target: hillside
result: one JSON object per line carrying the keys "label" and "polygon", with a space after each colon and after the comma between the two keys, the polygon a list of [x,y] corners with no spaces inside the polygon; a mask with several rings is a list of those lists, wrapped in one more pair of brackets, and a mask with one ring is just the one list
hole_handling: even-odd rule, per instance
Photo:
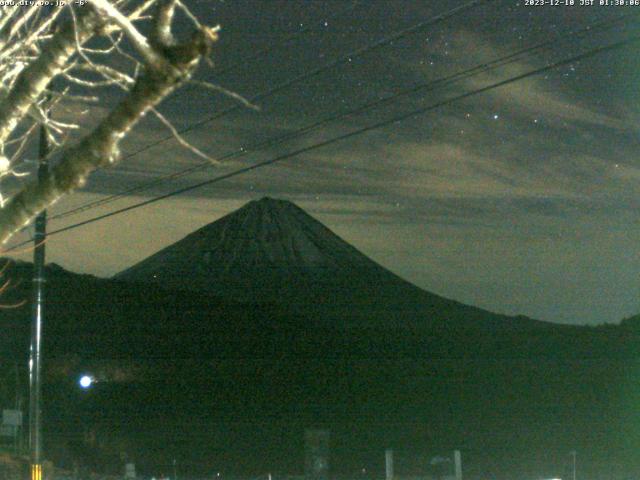
{"label": "hillside", "polygon": [[466,305],[423,290],[406,281],[374,262],[291,202],[266,197],[252,202],[216,221],[201,228],[113,277],[126,282],[162,285],[166,289],[202,291],[234,301],[265,302],[278,303],[305,316],[319,317],[326,321],[388,328],[399,325],[408,328],[442,327],[446,324],[455,328],[467,325],[482,329],[545,329],[548,324],[523,317],[511,318]]}
{"label": "hillside", "polygon": [[[426,461],[415,459],[461,447],[468,478],[532,478],[561,475],[567,451],[579,450],[583,474],[601,475],[605,465],[615,464],[623,477],[639,470],[640,428],[636,411],[640,400],[638,350],[640,332],[630,320],[621,325],[595,328],[558,325],[523,318],[497,315],[425,292],[380,267],[286,202],[268,200],[254,203],[198,231],[110,280],[74,274],[54,265],[48,268],[44,341],[47,450],[63,468],[82,461],[103,470],[118,471],[123,454],[136,460],[143,471],[150,472],[168,458],[177,458],[194,473],[220,468],[229,472],[256,475],[266,471],[300,473],[302,468],[301,438],[305,427],[323,426],[332,430],[332,465],[337,473],[355,473],[367,464],[369,471],[382,473],[381,452],[390,445],[398,451],[399,472],[424,474]],[[1,312],[0,353],[3,365],[26,364],[29,330],[29,305]],[[31,264],[15,263],[6,274],[19,285],[5,295],[7,303],[29,298]],[[237,241],[236,223],[259,237],[282,216],[289,218],[268,241]],[[87,393],[76,386],[80,373],[93,373],[99,382]],[[234,295],[240,284],[257,295]],[[295,273],[306,280],[289,285],[286,281]],[[266,281],[275,288],[259,296]],[[289,216],[299,217],[304,235]],[[206,257],[206,244],[217,245]],[[164,281],[148,281],[155,275],[162,275]],[[203,268],[203,257],[212,262]],[[253,275],[243,279],[237,272]]]}

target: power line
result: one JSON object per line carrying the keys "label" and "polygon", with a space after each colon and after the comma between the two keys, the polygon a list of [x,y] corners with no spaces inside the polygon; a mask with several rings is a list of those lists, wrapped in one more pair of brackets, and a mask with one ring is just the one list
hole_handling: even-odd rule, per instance
{"label": "power line", "polygon": [[[527,72],[447,99],[428,106],[413,110],[397,116],[353,131],[328,140],[311,145],[244,168],[203,181],[117,210],[52,231],[49,236],[58,234],[123,213],[205,186],[255,170],[332,144],[340,142],[364,133],[390,125],[428,112],[445,105],[507,85],[544,72],[606,52],[614,50],[631,44],[640,41],[640,35],[601,47],[595,48],[569,58]],[[18,244],[6,250],[8,252],[23,245],[29,241]]]}
{"label": "power line", "polygon": [[[416,32],[424,28],[446,20],[486,2],[495,0],[473,0],[430,18],[377,40],[322,66],[297,76],[254,96],[249,99],[249,103],[255,103],[282,91],[295,84],[318,75],[337,66],[348,64],[351,60]],[[229,114],[240,110],[245,107],[236,105],[190,125],[178,131],[180,135],[195,129]],[[122,161],[130,158],[174,138],[174,135],[168,135],[135,151],[123,156]],[[83,209],[85,207],[92,206],[98,202],[107,201],[103,199],[76,208]],[[68,211],[51,218],[51,220],[66,216],[71,213]]]}
{"label": "power line", "polygon": [[[308,25],[308,26],[288,35],[284,38],[262,49],[247,57],[244,57],[242,61],[234,63],[225,68],[216,71],[216,75],[219,76],[228,74],[240,68],[247,68],[250,62],[254,61],[279,47],[286,45],[299,36],[311,31],[316,27],[313,25]],[[355,9],[360,4],[361,0],[354,0],[351,4],[344,8],[323,19],[324,23],[331,21]],[[173,98],[183,95],[186,89],[181,89],[175,94]],[[133,155],[137,154],[133,151]]]}
{"label": "power line", "polygon": [[[255,103],[278,93],[301,81],[307,80],[338,66],[349,63],[353,59],[368,53],[414,33],[422,29],[439,23],[455,16],[466,10],[471,9],[484,3],[496,0],[473,0],[406,28],[361,47],[322,66],[301,74],[265,91],[259,93],[247,99],[251,103]],[[237,105],[217,113],[178,131],[179,134],[183,134],[229,114],[244,109],[244,105]],[[128,159],[167,141],[176,138],[172,135],[168,135],[162,138],[126,155],[122,159]]]}
{"label": "power line", "polygon": [[[454,74],[408,88],[389,96],[363,105],[351,110],[331,115],[292,132],[260,142],[251,146],[230,152],[217,159],[221,161],[244,156],[252,152],[283,143],[301,136],[322,126],[340,119],[365,112],[389,103],[395,99],[422,91],[428,91],[464,79],[501,67],[520,60],[532,52],[556,45],[559,41],[593,32],[599,29],[609,28],[629,18],[636,17],[640,15],[636,13],[605,20],[578,30],[568,32],[560,36],[520,50],[503,57],[487,62]],[[53,216],[52,220],[60,219],[110,203],[128,194],[142,191],[197,171],[203,170],[212,166],[211,162],[204,162],[133,187],[102,199],[93,201]]]}
{"label": "power line", "polygon": [[[216,71],[216,75],[224,75],[241,68],[246,68],[249,62],[251,62],[265,55],[278,46],[284,46],[297,37],[314,29],[314,26],[310,25],[284,37],[285,38],[270,46],[262,49],[247,57],[243,58],[242,62],[237,62],[223,69]],[[324,23],[337,18],[356,9],[361,0],[354,0],[351,4],[327,17],[323,18],[322,22]]]}
{"label": "power line", "polygon": [[[372,43],[366,45],[313,70],[299,75],[248,99],[251,104],[280,92],[297,83],[314,77],[337,66],[347,64],[353,59],[382,47],[395,41],[410,35],[426,27],[439,23],[455,16],[462,12],[473,8],[483,3],[496,0],[473,0],[409,27],[405,28]],[[245,106],[237,105],[177,131],[181,134],[186,133],[205,124],[242,109]],[[129,158],[173,138],[173,134],[165,137],[123,157],[123,159]]]}

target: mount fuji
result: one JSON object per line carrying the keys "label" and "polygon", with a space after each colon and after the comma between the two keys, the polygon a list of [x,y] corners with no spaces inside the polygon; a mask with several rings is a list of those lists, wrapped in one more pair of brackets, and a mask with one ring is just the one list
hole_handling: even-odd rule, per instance
{"label": "mount fuji", "polygon": [[[495,466],[493,458],[509,458],[523,471],[515,476],[530,478],[529,457],[544,458],[550,452],[566,452],[577,445],[597,467],[618,451],[621,463],[639,449],[640,435],[628,426],[640,398],[636,377],[640,331],[636,317],[619,325],[596,327],[562,325],[496,314],[424,291],[375,263],[292,203],[264,197],[200,229],[110,279],[76,274],[51,264],[47,270],[46,319],[46,393],[49,424],[44,423],[50,444],[77,448],[66,440],[79,437],[78,409],[84,407],[87,423],[99,427],[98,438],[113,439],[111,452],[120,452],[123,445],[131,445],[142,465],[158,465],[174,456],[209,473],[222,466],[232,472],[297,471],[303,427],[330,424],[335,443],[330,458],[343,472],[360,472],[363,464],[375,464],[383,450],[390,445],[421,445],[435,452],[447,445],[463,445],[476,474],[465,474],[480,479]],[[27,302],[22,308],[1,310],[0,365],[11,366],[16,358],[27,365],[30,306]],[[17,286],[2,298],[9,305],[31,297],[32,265],[16,261],[7,271]],[[93,393],[78,390],[75,379],[90,370],[100,379]],[[117,454],[112,464],[121,467]]]}
{"label": "mount fuji", "polygon": [[421,326],[440,321],[452,322],[460,326],[472,324],[490,328],[497,326],[519,329],[547,324],[523,317],[506,317],[444,298],[421,289],[399,277],[367,257],[297,206],[289,201],[266,197],[248,203],[239,209],[197,230],[186,237],[116,275],[115,280],[139,283],[155,283],[169,289],[202,291],[233,300],[282,304],[320,315],[325,319],[337,318],[373,324],[379,321],[389,326],[399,322],[406,326],[416,323]]}

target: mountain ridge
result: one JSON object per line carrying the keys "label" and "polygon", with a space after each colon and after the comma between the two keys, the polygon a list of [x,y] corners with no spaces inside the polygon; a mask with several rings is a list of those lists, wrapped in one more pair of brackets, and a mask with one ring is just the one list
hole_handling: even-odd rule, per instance
{"label": "mountain ridge", "polygon": [[115,275],[113,280],[138,283],[159,283],[168,288],[185,288],[206,291],[225,298],[283,303],[308,313],[313,308],[326,318],[340,319],[361,317],[359,321],[389,321],[394,317],[397,321],[424,323],[424,318],[458,321],[472,321],[483,317],[493,327],[496,322],[511,323],[511,327],[543,327],[552,323],[519,316],[500,315],[446,298],[419,288],[372,260],[292,202],[266,197],[253,201],[189,234],[182,239]]}
{"label": "mountain ridge", "polygon": [[[201,461],[202,442],[209,444],[207,468],[237,469],[241,471],[295,471],[301,434],[294,429],[329,424],[338,443],[331,455],[342,472],[357,471],[352,448],[368,448],[367,461],[373,463],[383,449],[403,441],[433,450],[446,445],[462,446],[479,479],[491,458],[520,458],[524,471],[528,457],[579,448],[585,459],[605,455],[597,449],[605,442],[619,452],[620,461],[630,463],[628,452],[637,451],[640,436],[627,428],[640,396],[637,386],[638,331],[620,327],[596,328],[548,324],[535,330],[509,327],[526,323],[517,318],[472,316],[474,309],[435,313],[337,309],[327,322],[316,319],[327,310],[289,310],[268,305],[235,303],[204,292],[164,289],[161,284],[138,285],[67,272],[54,266],[48,270],[44,346],[47,411],[57,413],[45,421],[46,439],[79,452],[96,450],[87,444],[67,445],[67,439],[81,438],[77,420],[79,413],[98,430],[96,436],[110,446],[129,445],[143,471],[174,455],[192,462]],[[27,364],[30,307],[1,311],[0,359]],[[30,299],[30,265],[20,263],[6,270],[12,279],[23,279],[11,293],[17,299]],[[93,371],[100,380],[91,393],[77,389],[78,375]],[[174,436],[185,424],[200,430],[185,438],[176,454]],[[253,455],[247,455],[245,439],[254,438],[257,430],[270,432],[252,444]],[[275,460],[272,452],[259,449],[274,444],[285,453]],[[373,316],[354,326],[349,322],[357,313]],[[492,478],[529,478],[525,472]],[[217,455],[227,458],[221,468]],[[583,471],[593,470],[584,460]],[[602,421],[593,422],[594,410]],[[113,424],[121,429],[114,438]],[[117,455],[111,464],[119,468]],[[424,321],[429,314],[437,321]]]}

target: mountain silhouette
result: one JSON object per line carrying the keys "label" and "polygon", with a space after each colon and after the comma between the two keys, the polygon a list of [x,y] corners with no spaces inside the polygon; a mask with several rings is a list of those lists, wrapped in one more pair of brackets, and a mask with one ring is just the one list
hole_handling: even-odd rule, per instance
{"label": "mountain silhouette", "polygon": [[[47,269],[43,347],[45,354],[44,396],[47,400],[44,428],[52,457],[62,464],[95,456],[95,468],[120,472],[121,446],[134,453],[141,471],[149,472],[168,458],[182,458],[196,476],[211,472],[214,467],[254,475],[265,471],[300,472],[303,455],[299,441],[308,426],[325,426],[333,432],[332,462],[337,473],[359,472],[363,464],[376,464],[385,448],[419,448],[433,456],[444,450],[463,448],[469,478],[534,478],[530,472],[547,472],[543,478],[556,478],[558,461],[547,452],[581,451],[583,476],[595,475],[603,461],[616,461],[630,472],[637,471],[640,431],[631,426],[640,397],[636,380],[640,331],[636,316],[618,325],[595,327],[561,325],[495,314],[426,292],[375,263],[292,203],[268,198],[256,201],[204,227],[109,280],[72,273],[52,264]],[[5,271],[14,286],[2,297],[7,305],[26,301],[22,307],[0,310],[0,366],[27,365],[32,264],[15,262]],[[77,377],[91,371],[99,380],[92,392],[78,390]],[[102,448],[86,442],[78,417],[93,428]],[[0,400],[6,406],[15,400],[10,389],[0,390]],[[398,472],[414,471],[398,462]]]}
{"label": "mountain silhouette", "polygon": [[254,299],[290,297],[308,291],[309,286],[322,289],[335,290],[336,285],[349,287],[350,292],[362,289],[369,290],[374,284],[399,285],[405,283],[372,261],[291,202],[266,197],[260,200],[250,202],[238,210],[192,233],[186,237],[117,275],[115,278],[129,281],[161,283],[167,287],[184,288],[186,281],[189,288]]}
{"label": "mountain silhouette", "polygon": [[120,281],[162,285],[166,289],[204,291],[226,298],[241,301],[281,303],[306,315],[315,315],[324,319],[356,322],[396,324],[425,326],[446,323],[492,328],[498,324],[502,327],[521,328],[541,327],[548,324],[523,317],[506,317],[460,303],[423,290],[406,281],[370,259],[292,202],[267,197],[247,203],[239,209],[199,229],[113,277]]}

